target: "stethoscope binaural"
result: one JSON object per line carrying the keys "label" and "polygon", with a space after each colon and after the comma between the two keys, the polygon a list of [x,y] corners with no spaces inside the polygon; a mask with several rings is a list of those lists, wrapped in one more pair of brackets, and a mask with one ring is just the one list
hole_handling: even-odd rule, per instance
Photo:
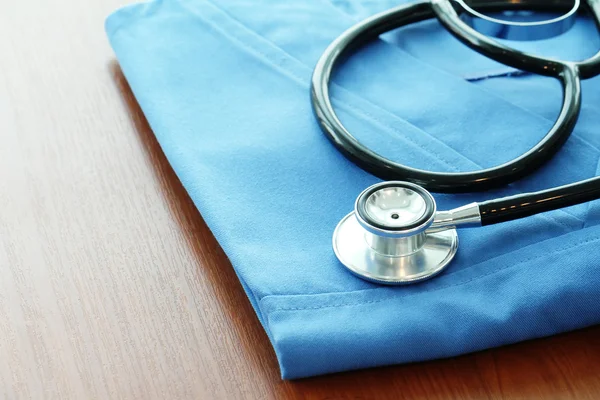
{"label": "stethoscope binaural", "polygon": [[[386,181],[369,187],[358,196],[354,210],[340,221],[333,234],[333,248],[339,261],[354,274],[364,279],[383,284],[406,284],[428,279],[443,271],[456,254],[458,243],[456,228],[489,225],[530,216],[535,214],[594,200],[600,198],[600,176],[560,187],[467,205],[448,211],[438,211],[433,197],[426,189],[439,192],[458,192],[481,191],[507,184],[523,177],[537,169],[552,157],[566,141],[575,127],[581,107],[581,80],[600,75],[600,52],[585,61],[569,62],[540,57],[510,48],[488,36],[522,40],[548,38],[564,32],[572,26],[580,4],[579,0],[426,0],[403,5],[370,17],[347,30],[328,47],[318,62],[312,77],[311,96],[314,113],[324,133],[340,152],[363,169]],[[462,43],[485,56],[509,66],[532,73],[556,78],[562,83],[563,103],[555,124],[541,141],[526,153],[509,162],[495,167],[473,172],[457,173],[432,172],[409,167],[385,158],[366,147],[343,126],[333,108],[329,94],[329,81],[336,66],[356,48],[388,31],[434,17]],[[562,16],[548,21],[532,22],[509,22],[486,16],[488,12],[524,9],[538,11],[564,12]],[[600,0],[585,0],[585,4],[600,28]]]}

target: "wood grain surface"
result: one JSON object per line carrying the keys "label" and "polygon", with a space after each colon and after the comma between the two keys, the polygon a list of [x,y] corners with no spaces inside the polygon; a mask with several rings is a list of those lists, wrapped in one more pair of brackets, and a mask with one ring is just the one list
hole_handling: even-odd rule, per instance
{"label": "wood grain surface", "polygon": [[280,380],[275,355],[230,265],[167,162],[122,75],[104,35],[103,20],[110,11],[124,4],[125,0],[0,0],[0,396],[9,399],[400,399],[600,398],[600,327],[447,360],[354,372],[288,382]]}

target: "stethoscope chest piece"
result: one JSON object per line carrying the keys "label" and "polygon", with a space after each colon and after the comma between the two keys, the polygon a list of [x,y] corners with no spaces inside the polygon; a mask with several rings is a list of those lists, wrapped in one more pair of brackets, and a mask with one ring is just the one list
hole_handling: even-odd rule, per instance
{"label": "stethoscope chest piece", "polygon": [[384,182],[370,187],[360,194],[355,204],[355,210],[342,219],[334,231],[333,240],[333,249],[338,259],[346,268],[359,277],[373,282],[391,285],[397,285],[413,283],[428,279],[442,272],[454,257],[458,246],[458,237],[456,229],[448,228],[440,231],[431,228],[436,214],[436,207],[434,199],[426,190],[415,184],[404,182]]}
{"label": "stethoscope chest piece", "polygon": [[[574,130],[581,108],[581,80],[600,76],[600,52],[583,61],[564,61],[528,54],[491,39],[481,32],[498,37],[526,40],[546,38],[565,32],[573,25],[581,0],[504,0],[496,1],[474,0],[429,0],[403,4],[359,22],[344,32],[329,45],[317,63],[311,81],[311,98],[313,111],[324,134],[343,155],[366,171],[382,179],[402,179],[424,185],[431,190],[450,193],[488,190],[519,180],[539,168],[557,152]],[[386,32],[434,17],[463,43],[485,56],[516,69],[559,79],[563,93],[561,110],[554,124],[540,142],[522,155],[500,165],[476,171],[462,172],[435,172],[406,166],[378,154],[352,135],[337,117],[330,96],[330,81],[336,67],[361,45]],[[397,181],[376,184],[359,195],[353,212],[343,218],[334,231],[333,248],[338,260],[351,272],[364,279],[383,284],[408,284],[431,278],[444,270],[456,255],[458,240],[456,228],[481,227],[510,221],[594,200],[600,199],[600,176],[545,190],[467,204],[450,210],[438,211],[432,195],[417,184]],[[544,21],[505,21],[489,15],[504,9],[511,12],[530,10],[561,12],[561,16]],[[587,7],[600,28],[600,0],[586,0]]]}

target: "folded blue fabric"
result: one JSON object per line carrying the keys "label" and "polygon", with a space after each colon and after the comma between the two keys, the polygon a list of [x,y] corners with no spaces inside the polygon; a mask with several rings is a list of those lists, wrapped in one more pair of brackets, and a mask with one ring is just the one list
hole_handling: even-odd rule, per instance
{"label": "folded blue fabric", "polygon": [[[409,287],[381,287],[353,277],[339,264],[331,248],[331,235],[338,221],[352,209],[357,193],[379,180],[355,166],[338,153],[320,132],[309,105],[309,85],[312,69],[324,48],[339,34],[360,19],[399,3],[395,1],[325,0],[286,2],[275,0],[160,0],[121,8],[107,19],[106,30],[124,73],[168,159],[209,226],[227,254],[276,352],[284,378],[295,378],[346,370],[447,357],[600,323],[600,202],[594,202],[491,227],[461,231],[459,255],[445,273],[433,280]],[[348,128],[365,143],[387,156],[412,166],[440,171],[468,171],[498,164],[525,152],[545,134],[558,112],[561,99],[560,85],[553,79],[530,75],[510,76],[511,69],[484,58],[461,45],[432,20],[389,33],[357,53],[336,75],[333,90],[334,104]],[[529,177],[501,190],[477,194],[436,195],[440,208],[568,183],[598,174],[600,154],[600,79],[583,82],[583,112],[574,134],[553,161]],[[600,43],[592,21],[581,17],[573,29],[559,38],[517,44],[521,49],[579,60],[595,52]]]}

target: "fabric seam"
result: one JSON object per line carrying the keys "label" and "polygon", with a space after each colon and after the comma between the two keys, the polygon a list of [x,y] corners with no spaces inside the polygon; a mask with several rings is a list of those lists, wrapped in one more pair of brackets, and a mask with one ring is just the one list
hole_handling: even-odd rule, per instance
{"label": "fabric seam", "polygon": [[[220,28],[211,21],[204,18],[188,6],[181,1],[177,0],[180,5],[192,13],[196,18],[200,18],[208,25],[223,36],[229,39],[240,49],[258,57],[259,60],[273,67],[286,76],[290,77],[304,88],[307,85],[304,79],[288,68],[286,68],[260,49],[253,43],[249,44],[243,42],[231,33]],[[425,135],[431,140],[451,151],[454,155],[475,166],[481,168],[481,167],[471,160],[442,141],[406,120],[377,105],[338,85],[334,84],[337,89],[342,90],[351,96],[356,98],[377,110],[399,120]],[[310,68],[296,58],[292,56],[273,43],[246,26],[210,0],[204,0],[209,4],[224,14],[224,16],[252,34],[267,42],[271,46],[279,51],[289,59],[305,68]],[[349,104],[350,103],[335,97],[331,98],[335,100],[351,109],[358,117],[362,117],[367,122],[371,123],[375,122],[386,128],[393,133],[398,133],[398,129],[367,112]],[[415,141],[410,136],[402,137],[413,143],[424,150],[426,150],[436,157],[441,162],[454,171],[459,171],[452,163],[444,159],[436,152]]]}
{"label": "fabric seam", "polygon": [[[177,3],[225,37],[230,39],[234,43],[242,50],[247,51],[255,56],[259,56],[259,60],[264,62],[274,67],[285,75],[291,77],[302,86],[306,86],[304,80],[292,71],[275,62],[272,58],[257,47],[256,43],[244,43],[234,36],[228,31],[223,30],[216,26],[211,21],[204,18],[180,0],[175,0]],[[337,87],[367,103],[371,106],[383,112],[401,120],[451,151],[467,161],[480,168],[479,164],[468,158],[451,147],[420,128],[380,107],[346,89],[336,85]],[[292,56],[267,39],[257,33],[235,18],[210,0],[204,0],[222,13],[232,22],[236,23],[243,29],[260,38],[279,51],[288,58],[298,63],[304,67],[308,68],[304,63]],[[538,214],[539,217],[543,218],[549,222],[554,223],[565,228],[570,232],[574,229],[562,222],[542,214]],[[583,229],[584,221],[576,216],[564,210],[555,210],[578,222],[581,226],[576,229]],[[359,109],[353,109],[356,113],[372,122],[379,122],[379,119],[373,120],[372,116]],[[510,103],[514,106],[537,118],[548,120],[521,107]],[[456,171],[456,168],[443,159],[441,159],[437,153],[432,152],[437,159]],[[511,183],[510,187],[519,195],[525,192],[516,188]],[[485,92],[495,96],[504,101],[508,101],[507,100],[485,90]],[[347,102],[339,101],[347,106]],[[425,150],[422,145],[416,144],[420,147]],[[389,127],[386,123],[383,126]]]}
{"label": "fabric seam", "polygon": [[[248,27],[241,21],[223,9],[211,0],[204,0],[219,10],[229,18],[234,21],[253,34],[261,38],[279,50],[287,56],[301,64],[305,67],[308,67],[300,60],[286,52],[277,45]],[[545,121],[554,124],[554,121],[511,102],[503,96],[489,91],[483,87],[479,89],[506,102],[528,114]],[[507,66],[505,66],[507,69],[504,74],[519,76],[541,76]],[[405,120],[401,118],[404,121],[417,129],[422,131],[433,139],[440,142],[443,145],[453,150],[467,160],[473,161],[452,148],[447,144],[432,136],[427,132]],[[588,141],[574,133],[570,136],[579,140],[586,145],[600,154],[600,149]],[[484,80],[495,74],[491,71],[487,75],[482,72],[480,76],[475,75],[474,79],[479,80]],[[339,12],[354,20],[351,15],[341,10],[331,1],[329,1]],[[377,105],[373,104],[368,100],[361,98],[363,100],[369,102],[372,106],[387,112],[393,114]],[[422,62],[424,62],[415,57],[412,53],[405,51],[407,55]],[[447,72],[438,68],[431,64],[426,64],[445,73]],[[182,4],[183,7],[193,12],[188,6]],[[462,76],[467,81],[472,79]],[[232,38],[239,42],[237,38]],[[502,77],[502,73],[497,76]],[[268,56],[260,54],[267,58]]]}
{"label": "fabric seam", "polygon": [[[272,58],[256,48],[257,44],[255,43],[247,44],[240,42],[238,38],[233,36],[222,30],[201,16],[194,12],[194,10],[191,10],[196,17],[201,19],[215,30],[225,37],[229,38],[239,48],[257,57],[262,61],[268,63],[282,74],[291,78],[302,86],[306,86],[305,80],[301,78],[288,68],[275,62]],[[239,24],[244,29],[263,39],[269,44],[280,51],[291,60],[295,61],[305,67],[306,67],[303,63],[279,48],[279,47],[269,41],[265,38],[250,29],[236,20],[223,10],[212,2],[207,0],[208,3],[225,14],[225,17]],[[502,268],[480,276],[474,277],[464,282],[431,290],[432,291],[440,290],[449,287],[467,283],[477,279],[483,278],[497,272],[502,271],[507,268]],[[568,233],[577,231],[577,229],[573,229],[566,224],[542,215],[546,219],[568,229],[570,231],[559,236],[551,238],[555,239]],[[385,124],[380,119],[372,117],[370,114],[365,114],[358,109],[354,108],[355,112],[381,124]],[[376,290],[380,290],[383,288],[370,288],[368,289],[357,290],[349,292],[325,292],[321,293],[343,294],[355,292],[360,292]],[[367,100],[357,96],[361,101],[364,101],[375,108],[393,116],[390,112],[372,103]],[[440,143],[468,161],[476,165],[476,163],[457,152],[442,142]],[[431,137],[434,141],[438,139],[432,137],[425,131],[400,118],[403,121],[412,126],[416,129]],[[473,266],[488,262],[498,257],[513,253],[514,252],[502,254],[502,255],[485,260]],[[277,297],[278,295],[267,295],[260,299],[256,298],[259,304],[265,298],[273,296]],[[573,244],[573,248],[584,244],[591,240]],[[344,101],[340,101],[343,105],[353,109],[353,106]],[[517,265],[530,261],[532,259],[527,259],[525,260],[521,260]],[[570,217],[577,220],[580,220],[572,214],[565,213]],[[112,33],[115,34],[119,33],[121,26],[120,26]],[[310,296],[315,294],[301,294],[298,296]],[[536,245],[545,241],[545,240],[532,244]],[[353,92],[348,91],[352,96],[356,96]],[[385,299],[381,299],[373,302],[385,301]],[[187,9],[190,10],[188,6],[182,5]],[[440,159],[441,162],[447,162],[446,160]],[[281,61],[285,62],[286,61],[283,57]],[[397,298],[398,297],[391,297],[387,299]],[[281,296],[292,296],[290,295],[279,295]],[[285,307],[279,310],[286,310]],[[538,116],[536,116],[542,118],[544,117]],[[341,88],[346,91],[348,90]]]}
{"label": "fabric seam", "polygon": [[515,264],[505,266],[505,267],[495,270],[479,276],[473,277],[465,281],[452,284],[417,293],[418,294],[396,295],[375,300],[351,303],[346,303],[334,304],[310,307],[285,307],[277,308],[267,311],[269,314],[277,311],[295,311],[345,307],[350,307],[383,302],[408,297],[412,297],[439,291],[454,287],[462,286],[467,284],[496,274],[500,272],[514,268],[528,262],[545,258],[583,246],[583,245],[599,241],[600,237],[594,237],[557,250],[553,252],[543,254],[522,260]]}

